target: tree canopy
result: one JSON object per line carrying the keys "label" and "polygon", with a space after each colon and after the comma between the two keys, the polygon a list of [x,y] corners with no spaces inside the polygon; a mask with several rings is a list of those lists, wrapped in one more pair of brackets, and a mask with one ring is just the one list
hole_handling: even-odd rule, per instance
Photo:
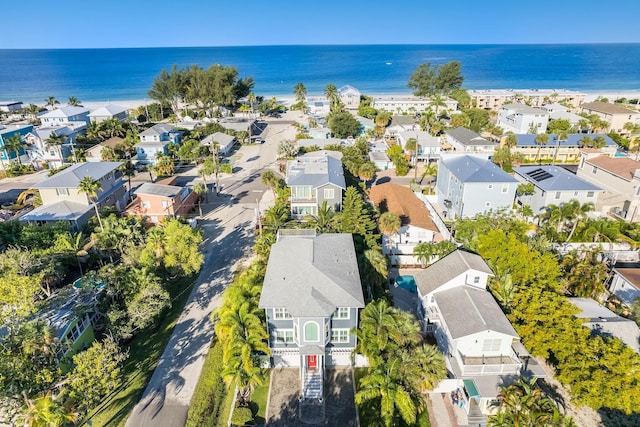
{"label": "tree canopy", "polygon": [[461,64],[457,61],[453,61],[442,65],[431,65],[429,62],[419,65],[415,71],[411,75],[407,86],[412,89],[415,96],[433,96],[438,94],[443,95],[448,95],[452,90],[461,88],[464,78],[461,73]]}

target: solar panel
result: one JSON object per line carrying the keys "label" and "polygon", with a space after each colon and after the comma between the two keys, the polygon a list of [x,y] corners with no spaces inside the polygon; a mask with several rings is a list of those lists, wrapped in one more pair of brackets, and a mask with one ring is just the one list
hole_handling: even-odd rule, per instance
{"label": "solar panel", "polygon": [[553,177],[553,175],[546,171],[540,168],[539,168],[525,174],[537,182],[540,182],[552,177]]}

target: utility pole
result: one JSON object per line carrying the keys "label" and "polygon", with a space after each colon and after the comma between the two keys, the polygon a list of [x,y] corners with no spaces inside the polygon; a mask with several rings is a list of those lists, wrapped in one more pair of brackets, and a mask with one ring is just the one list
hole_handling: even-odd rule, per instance
{"label": "utility pole", "polygon": [[262,236],[262,230],[261,215],[259,203],[259,201],[256,197],[256,202],[257,206],[256,210],[258,227],[259,227],[259,235]]}

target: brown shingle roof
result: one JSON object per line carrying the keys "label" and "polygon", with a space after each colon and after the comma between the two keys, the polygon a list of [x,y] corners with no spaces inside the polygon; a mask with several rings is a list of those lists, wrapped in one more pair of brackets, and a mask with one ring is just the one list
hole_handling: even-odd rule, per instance
{"label": "brown shingle roof", "polygon": [[640,290],[640,268],[615,268],[615,271],[625,278],[630,284],[634,286]]}
{"label": "brown shingle roof", "polygon": [[635,111],[629,109],[618,105],[605,102],[597,101],[586,103],[581,105],[581,108],[595,111],[608,114],[635,114]]}
{"label": "brown shingle roof", "polygon": [[408,224],[428,230],[439,232],[433,221],[428,210],[422,201],[417,198],[411,189],[392,183],[384,183],[370,188],[369,197],[372,202],[379,206],[382,212],[388,211],[400,216],[403,224]]}
{"label": "brown shingle roof", "polygon": [[636,170],[640,169],[640,161],[633,160],[627,157],[622,157],[614,158],[607,156],[598,156],[587,160],[585,162],[607,171],[623,178],[629,181],[633,179]]}

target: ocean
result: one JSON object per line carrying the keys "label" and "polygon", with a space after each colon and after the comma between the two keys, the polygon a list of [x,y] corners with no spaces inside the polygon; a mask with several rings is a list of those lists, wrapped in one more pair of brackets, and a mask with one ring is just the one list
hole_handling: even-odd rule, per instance
{"label": "ocean", "polygon": [[98,49],[20,50],[0,50],[0,100],[17,100],[42,104],[47,97],[54,96],[63,103],[71,96],[87,102],[95,101],[140,100],[145,99],[155,77],[163,68],[170,69],[174,63],[181,67],[197,64],[206,68],[213,63],[237,67],[240,77],[252,76],[255,81],[254,94],[266,96],[291,96],[295,83],[304,82],[309,94],[321,94],[327,84],[350,84],[366,94],[397,94],[410,92],[406,85],[410,75],[418,65],[426,62],[440,64],[455,60],[460,61],[465,79],[463,86],[469,89],[569,89],[590,92],[640,91],[640,44],[583,44],[579,45],[362,45],[214,47]]}

